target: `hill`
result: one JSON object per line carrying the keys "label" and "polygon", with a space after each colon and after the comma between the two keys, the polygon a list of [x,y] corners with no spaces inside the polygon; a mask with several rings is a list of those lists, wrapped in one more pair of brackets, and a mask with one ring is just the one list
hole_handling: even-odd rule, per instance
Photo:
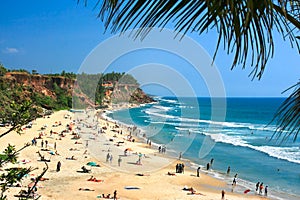
{"label": "hill", "polygon": [[140,89],[136,80],[130,75],[123,73],[93,74],[78,74],[68,73],[40,75],[36,73],[32,74],[24,70],[9,71],[2,66],[0,68],[0,106],[6,106],[10,101],[21,102],[25,100],[31,100],[34,105],[50,110],[57,110],[73,108],[100,107],[106,107],[112,104],[117,104],[122,102],[135,103],[149,103],[154,101]]}

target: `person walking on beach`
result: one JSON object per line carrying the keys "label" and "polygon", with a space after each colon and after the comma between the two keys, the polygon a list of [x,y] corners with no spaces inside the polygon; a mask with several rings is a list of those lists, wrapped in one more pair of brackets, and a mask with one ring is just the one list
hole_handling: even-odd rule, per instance
{"label": "person walking on beach", "polygon": [[54,148],[56,151],[56,142],[54,142]]}
{"label": "person walking on beach", "polygon": [[179,160],[181,160],[182,156],[182,152],[180,152],[179,155]]}
{"label": "person walking on beach", "polygon": [[224,200],[225,198],[225,191],[223,189],[221,192],[221,199]]}
{"label": "person walking on beach", "polygon": [[61,168],[61,163],[62,162],[58,161],[56,171],[59,172]]}
{"label": "person walking on beach", "polygon": [[236,178],[237,177],[234,177],[232,185],[236,186],[237,183]]}
{"label": "person walking on beach", "polygon": [[257,193],[260,183],[261,182],[257,182],[256,187],[256,191]]}
{"label": "person walking on beach", "polygon": [[214,158],[212,158],[210,162],[210,166],[212,167],[214,160]]}
{"label": "person walking on beach", "polygon": [[197,170],[197,177],[201,176],[200,175],[200,167],[198,167]]}
{"label": "person walking on beach", "polygon": [[47,149],[48,142],[49,141],[45,140],[45,148]]}
{"label": "person walking on beach", "polygon": [[210,163],[207,163],[207,170],[211,169],[210,168]]}
{"label": "person walking on beach", "polygon": [[259,187],[259,194],[262,195],[262,192],[264,188],[263,186],[263,182],[262,182]]}
{"label": "person walking on beach", "polygon": [[44,145],[44,141],[42,139],[41,144],[42,149]]}

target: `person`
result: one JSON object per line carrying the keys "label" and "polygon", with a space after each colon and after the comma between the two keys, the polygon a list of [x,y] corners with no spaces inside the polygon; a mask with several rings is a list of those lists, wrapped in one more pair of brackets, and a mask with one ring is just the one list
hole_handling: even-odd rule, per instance
{"label": "person", "polygon": [[214,161],[214,158],[212,158],[210,162],[210,166],[212,166]]}
{"label": "person", "polygon": [[268,190],[268,186],[265,186],[265,196],[267,196]]}
{"label": "person", "polygon": [[197,170],[197,177],[199,177],[200,171],[200,167],[198,167]]}
{"label": "person", "polygon": [[56,171],[59,172],[61,168],[61,163],[62,162],[58,161]]}
{"label": "person", "polygon": [[264,187],[263,186],[263,182],[262,182],[259,187],[259,194],[261,195]]}
{"label": "person", "polygon": [[42,139],[41,144],[42,149],[44,145],[44,141]]}
{"label": "person", "polygon": [[256,191],[257,193],[260,183],[261,182],[257,182],[256,187]]}
{"label": "person", "polygon": [[227,173],[228,176],[230,173],[230,169],[231,171],[230,166],[228,166]]}
{"label": "person", "polygon": [[236,177],[234,177],[232,185],[234,185],[235,187],[236,183]]}
{"label": "person", "polygon": [[110,155],[109,162],[110,160],[110,164],[112,164],[113,156],[114,155]]}
{"label": "person", "polygon": [[49,141],[45,140],[45,148],[47,149],[48,142]]}
{"label": "person", "polygon": [[107,162],[108,162],[110,158],[110,154],[108,153],[107,152],[106,161]]}
{"label": "person", "polygon": [[117,200],[117,190],[115,190],[113,194],[114,194],[113,199],[116,200]]}
{"label": "person", "polygon": [[222,190],[221,195],[222,198],[220,199],[224,200],[225,198],[225,192],[226,191]]}
{"label": "person", "polygon": [[179,155],[179,160],[181,160],[182,156],[182,152],[180,152]]}
{"label": "person", "polygon": [[118,164],[119,168],[122,161],[121,157],[119,155]]}
{"label": "person", "polygon": [[208,171],[210,167],[210,163],[207,163],[207,169]]}
{"label": "person", "polygon": [[54,142],[54,148],[56,151],[56,142]]}

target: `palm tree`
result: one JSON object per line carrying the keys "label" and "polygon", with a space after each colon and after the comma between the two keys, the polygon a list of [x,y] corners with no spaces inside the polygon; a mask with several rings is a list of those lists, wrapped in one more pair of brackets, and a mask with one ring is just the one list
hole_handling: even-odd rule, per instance
{"label": "palm tree", "polygon": [[[234,57],[231,69],[240,64],[244,69],[249,60],[253,69],[250,75],[254,78],[261,79],[268,60],[273,56],[274,50],[274,45],[273,36],[274,32],[278,32],[284,39],[288,38],[292,47],[296,47],[299,53],[300,51],[298,41],[300,37],[298,34],[300,29],[300,0],[203,0],[183,0],[179,1],[171,0],[152,0],[147,1],[141,0],[98,0],[95,7],[100,10],[98,15],[105,24],[105,29],[109,30],[113,33],[119,32],[123,32],[129,29],[140,28],[134,33],[134,37],[145,37],[152,27],[164,28],[168,24],[174,25],[175,31],[184,35],[188,32],[194,32],[202,34],[210,29],[216,29],[219,35],[215,52],[214,59],[221,43],[224,44],[224,48],[228,54],[234,53]],[[289,132],[285,136],[293,136],[295,141],[300,130],[300,114],[299,110],[300,94],[300,84],[298,83],[293,87],[295,90],[279,109],[273,120],[276,120],[278,127],[275,133],[280,137],[282,133]],[[86,4],[88,0],[83,0]]]}

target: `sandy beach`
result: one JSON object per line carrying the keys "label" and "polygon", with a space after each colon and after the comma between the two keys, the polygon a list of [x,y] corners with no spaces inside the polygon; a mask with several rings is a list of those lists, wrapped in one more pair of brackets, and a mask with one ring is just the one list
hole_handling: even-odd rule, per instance
{"label": "sandy beach", "polygon": [[[27,189],[33,178],[40,174],[46,165],[40,159],[39,152],[48,162],[49,169],[43,177],[50,180],[39,181],[37,192],[43,200],[78,199],[101,199],[108,194],[113,198],[116,189],[117,199],[205,199],[209,200],[216,199],[221,199],[221,191],[225,190],[225,199],[267,199],[262,196],[251,194],[244,194],[240,192],[231,192],[231,184],[207,175],[205,170],[200,170],[200,177],[196,177],[196,170],[191,168],[188,160],[179,160],[158,152],[157,148],[149,145],[145,140],[136,137],[132,128],[117,124],[95,115],[93,111],[85,113],[72,113],[68,111],[59,111],[46,118],[41,118],[34,121],[32,128],[24,130],[24,134],[20,136],[14,132],[0,139],[1,152],[9,143],[15,145],[18,150],[27,142],[31,143],[32,139],[40,135],[42,139],[37,139],[37,145],[32,145],[23,150],[19,155],[18,164],[3,167],[29,167],[38,168],[26,177],[22,183],[22,187],[11,187],[7,193],[9,199],[18,199],[13,196],[23,189]],[[182,163],[186,166],[183,173],[175,173],[175,167],[177,163]],[[60,160],[62,168],[57,173],[57,164]],[[83,165],[89,173],[84,173],[82,169]],[[60,134],[69,127],[73,129]],[[193,188],[194,192],[183,188]],[[96,180],[88,181],[93,176]],[[7,128],[1,128],[1,132]],[[77,132],[80,138],[76,138]]]}

